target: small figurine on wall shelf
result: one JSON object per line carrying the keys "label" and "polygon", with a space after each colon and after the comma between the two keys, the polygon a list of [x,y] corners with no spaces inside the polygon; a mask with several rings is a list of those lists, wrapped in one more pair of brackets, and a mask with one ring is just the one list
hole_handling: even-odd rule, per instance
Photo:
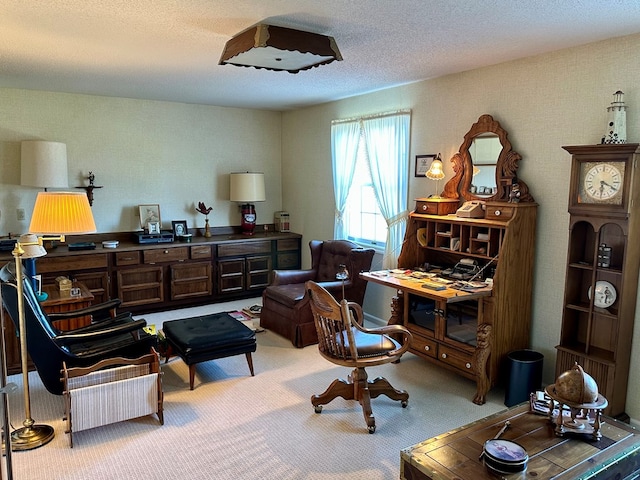
{"label": "small figurine on wall shelf", "polygon": [[204,215],[205,215],[205,229],[204,236],[208,238],[212,236],[211,235],[209,224],[208,215],[211,211],[213,207],[206,207],[204,203],[202,202],[198,202],[198,206],[197,206],[196,210]]}
{"label": "small figurine on wall shelf", "polygon": [[97,186],[94,184],[95,178],[95,176],[92,171],[90,171],[87,178],[89,181],[89,185],[85,186],[79,186],[75,188],[80,188],[85,190],[87,194],[88,200],[91,207],[93,203],[93,190],[97,188],[104,188],[101,186]]}

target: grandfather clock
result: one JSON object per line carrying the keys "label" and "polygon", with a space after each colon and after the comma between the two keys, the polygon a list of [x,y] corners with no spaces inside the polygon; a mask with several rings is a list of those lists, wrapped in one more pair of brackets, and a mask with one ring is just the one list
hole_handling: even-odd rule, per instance
{"label": "grandfather clock", "polygon": [[640,263],[640,175],[636,164],[640,154],[639,144],[604,144],[588,146],[563,146],[572,156],[569,199],[570,226],[560,342],[557,346],[556,377],[577,363],[596,380],[600,392],[610,402],[604,413],[626,420],[625,408]]}

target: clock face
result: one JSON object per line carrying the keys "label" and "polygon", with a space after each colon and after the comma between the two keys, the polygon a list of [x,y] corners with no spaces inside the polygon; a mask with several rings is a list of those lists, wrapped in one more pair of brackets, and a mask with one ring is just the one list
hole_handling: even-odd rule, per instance
{"label": "clock face", "polygon": [[580,168],[579,203],[605,204],[618,205],[622,204],[623,197],[622,193],[624,184],[625,162],[582,162]]}

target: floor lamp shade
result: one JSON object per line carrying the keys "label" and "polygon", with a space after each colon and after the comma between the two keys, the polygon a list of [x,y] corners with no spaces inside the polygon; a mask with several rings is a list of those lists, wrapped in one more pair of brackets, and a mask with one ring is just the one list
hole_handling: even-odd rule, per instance
{"label": "floor lamp shade", "polygon": [[66,144],[58,142],[42,141],[21,141],[21,185],[43,188],[68,188],[67,151]]}
{"label": "floor lamp shade", "polygon": [[238,202],[242,204],[242,221],[241,223],[242,233],[246,235],[253,235],[257,218],[253,202],[262,201],[266,200],[265,194],[264,173],[259,173],[244,172],[242,173],[230,173],[230,200],[233,202]]}
{"label": "floor lamp shade", "polygon": [[29,229],[30,233],[46,235],[71,234],[81,234],[92,233],[96,231],[96,226],[86,194],[79,192],[40,192],[37,196]]}

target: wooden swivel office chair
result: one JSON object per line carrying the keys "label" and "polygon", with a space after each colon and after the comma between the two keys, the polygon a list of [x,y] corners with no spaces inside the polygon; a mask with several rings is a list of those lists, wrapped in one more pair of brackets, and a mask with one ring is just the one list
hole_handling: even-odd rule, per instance
{"label": "wooden swivel office chair", "polygon": [[[311,401],[317,414],[322,411],[322,406],[339,396],[349,400],[356,400],[361,404],[369,433],[374,433],[376,428],[370,400],[383,394],[394,400],[400,400],[403,408],[407,406],[409,395],[406,391],[394,389],[385,378],[379,377],[372,381],[368,380],[365,368],[397,361],[409,347],[411,333],[402,325],[395,325],[372,329],[362,327],[363,317],[362,310],[359,304],[342,300],[339,304],[330,293],[313,281],[307,281],[305,285],[309,298],[319,341],[318,346],[320,354],[331,363],[354,368],[347,380],[335,379],[323,394],[311,396]],[[393,339],[391,334],[403,339],[400,343]]]}

